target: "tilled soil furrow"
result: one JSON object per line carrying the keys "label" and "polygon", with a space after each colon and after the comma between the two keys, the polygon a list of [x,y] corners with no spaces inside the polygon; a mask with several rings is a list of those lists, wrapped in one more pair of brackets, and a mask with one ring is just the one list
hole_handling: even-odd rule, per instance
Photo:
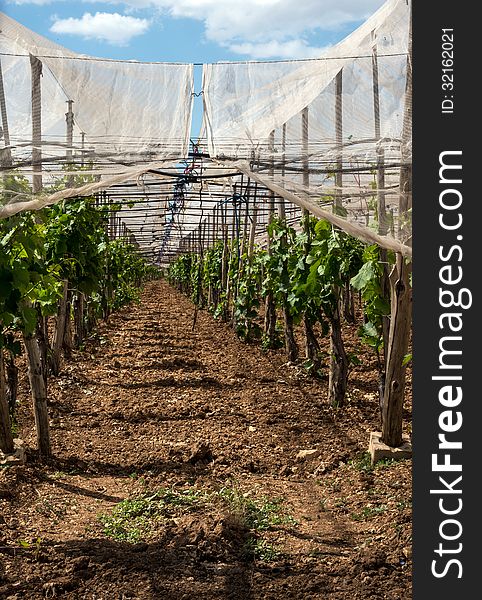
{"label": "tilled soil furrow", "polygon": [[[355,326],[346,328],[347,347],[358,354],[363,364],[352,373],[347,406],[339,411],[326,404],[326,380],[309,378],[301,365],[286,364],[282,350],[266,352],[256,345],[238,341],[230,326],[199,310],[193,330],[194,306],[164,280],[148,283],[139,303],[110,316],[84,350],[65,363],[59,377],[49,382],[51,429],[55,457],[46,465],[37,462],[26,378],[21,379],[22,436],[28,444],[29,463],[0,475],[0,598],[39,598],[172,600],[261,599],[401,600],[410,597],[410,463],[401,463],[373,471],[362,461],[370,431],[378,427],[377,383],[374,374],[375,358],[359,345]],[[237,494],[238,508],[212,500],[196,511],[151,523],[153,536],[133,544],[107,536],[99,519],[122,500],[163,489],[215,494],[225,489]],[[239,507],[249,502],[279,501],[283,516],[278,523],[255,530]],[[255,543],[258,554],[245,554]]]}

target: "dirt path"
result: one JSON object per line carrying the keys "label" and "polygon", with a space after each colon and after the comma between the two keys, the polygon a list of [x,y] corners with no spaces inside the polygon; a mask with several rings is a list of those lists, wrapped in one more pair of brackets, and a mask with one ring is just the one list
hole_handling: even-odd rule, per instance
{"label": "dirt path", "polygon": [[[140,305],[127,308],[100,326],[95,340],[65,364],[60,376],[49,384],[54,460],[42,466],[30,450],[28,466],[0,470],[0,599],[64,597],[75,599],[206,599],[409,599],[411,595],[410,538],[411,504],[411,464],[407,461],[371,469],[364,458],[369,432],[379,426],[373,358],[359,347],[355,329],[346,331],[352,349],[363,363],[352,372],[348,406],[339,412],[326,404],[325,382],[308,379],[301,368],[285,364],[282,352],[266,352],[238,341],[230,329],[201,310],[193,331],[193,304],[161,280],[147,285]],[[151,497],[160,490],[171,490],[169,512],[148,521],[148,527],[132,544],[106,535],[99,517],[123,500],[142,495]],[[277,521],[258,529],[245,521],[249,507],[267,507],[275,499]],[[34,442],[26,380],[21,381],[21,436],[33,450]]]}

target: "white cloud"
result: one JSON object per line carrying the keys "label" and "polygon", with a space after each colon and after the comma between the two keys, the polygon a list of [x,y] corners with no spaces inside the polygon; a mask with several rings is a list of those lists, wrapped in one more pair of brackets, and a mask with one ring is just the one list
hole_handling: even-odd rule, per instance
{"label": "white cloud", "polygon": [[255,59],[263,59],[284,58],[289,59],[312,58],[319,57],[326,49],[326,47],[318,47],[310,46],[304,39],[296,39],[283,42],[275,40],[257,43],[249,42],[229,44],[229,49],[233,52],[238,54],[247,55]]}
{"label": "white cloud", "polygon": [[11,4],[22,5],[28,4],[41,5],[46,5],[51,4],[57,0],[7,0],[7,3]]}
{"label": "white cloud", "polygon": [[173,17],[195,19],[204,23],[206,39],[226,47],[239,54],[247,54],[254,58],[283,57],[308,57],[318,55],[321,49],[309,46],[304,40],[308,33],[323,31],[332,31],[354,22],[364,20],[383,4],[385,0],[192,0],[106,0],[112,4],[120,4],[134,10],[148,6],[159,9]]}
{"label": "white cloud", "polygon": [[208,39],[215,41],[225,40],[240,37],[247,41],[251,41],[262,36],[275,39],[288,36],[296,36],[304,31],[317,29],[328,30],[339,27],[351,22],[365,19],[384,3],[385,0],[215,0],[106,0],[113,4],[120,4],[134,8],[144,8],[148,5],[167,11],[171,16],[197,19],[204,22]]}
{"label": "white cloud", "polygon": [[[102,5],[108,4],[120,7],[125,14],[122,19],[132,15],[141,9],[144,17],[147,10],[177,18],[185,18],[197,20],[204,24],[204,34],[207,41],[214,42],[239,54],[247,54],[253,58],[272,57],[284,58],[316,55],[321,48],[312,47],[305,41],[309,34],[335,31],[351,23],[364,20],[383,4],[385,0],[103,0]],[[99,27],[99,35],[89,35],[115,43],[127,43],[110,40],[123,39],[121,34],[127,30],[136,32],[129,36],[125,32],[126,40],[139,32],[137,20],[144,23],[146,19],[136,19],[131,29],[124,21],[118,30],[117,25],[111,25],[108,30],[109,38],[103,34],[103,26]],[[19,3],[47,4],[56,0],[9,0]],[[66,19],[63,21],[83,21],[85,16],[80,19]],[[83,27],[79,22],[75,34]],[[96,0],[81,0],[93,4]]]}
{"label": "white cloud", "polygon": [[95,39],[107,42],[112,45],[123,46],[127,45],[133,37],[144,34],[148,29],[150,25],[150,21],[146,19],[142,19],[129,16],[121,15],[117,13],[106,13],[98,12],[93,15],[90,13],[85,13],[81,18],[76,18],[56,19],[50,29],[54,33],[76,35],[86,39]]}

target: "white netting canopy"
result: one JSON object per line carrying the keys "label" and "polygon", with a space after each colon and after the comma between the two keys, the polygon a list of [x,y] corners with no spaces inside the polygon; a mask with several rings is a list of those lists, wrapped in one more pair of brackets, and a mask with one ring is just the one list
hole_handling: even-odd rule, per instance
{"label": "white netting canopy", "polygon": [[373,58],[376,51],[378,62],[379,109],[380,131],[377,136],[399,141],[402,128],[408,45],[409,7],[406,0],[390,0],[353,33],[329,50],[319,59],[299,61],[228,63],[205,65],[203,86],[208,147],[211,156],[248,157],[253,150],[263,153],[269,150],[268,138],[271,132],[287,125],[287,152],[299,156],[302,143],[301,127],[295,123],[297,115],[307,106],[310,110],[310,152],[317,153],[336,141],[336,77],[343,70],[341,96],[343,141],[361,142],[375,137],[375,121],[373,95]]}
{"label": "white netting canopy", "polygon": [[29,30],[0,12],[0,48],[6,100],[10,138],[14,151],[31,142],[32,116],[31,93],[32,70],[29,55],[40,58],[42,65],[41,100],[41,129],[44,152],[50,152],[55,143],[65,144],[65,114],[67,110],[67,100],[72,100],[74,123],[73,147],[80,150],[82,144],[104,158],[117,159],[121,156],[131,156],[132,160],[173,157],[183,157],[188,153],[191,118],[192,92],[192,64],[151,64],[121,61],[110,61],[76,54]]}
{"label": "white netting canopy", "polygon": [[[411,3],[406,0],[390,0],[348,37],[314,60],[217,63],[203,66],[203,133],[188,155],[193,97],[193,65],[108,60],[78,55],[34,33],[0,12],[0,53],[3,90],[2,117],[3,133],[2,170],[17,169],[31,179],[35,196],[4,198],[0,218],[21,210],[38,208],[75,195],[103,192],[114,201],[129,199],[135,206],[125,207],[117,214],[143,248],[155,255],[175,255],[185,244],[185,238],[207,228],[217,229],[207,236],[212,243],[220,227],[235,226],[236,203],[245,203],[247,220],[256,206],[259,235],[264,235],[273,195],[285,202],[292,223],[298,221],[304,208],[361,239],[411,256],[411,193],[410,189],[411,147]],[[83,180],[65,177],[65,170],[82,167]],[[53,182],[63,177],[63,185],[54,189]],[[217,217],[222,205],[224,226]]]}
{"label": "white netting canopy", "polygon": [[[257,173],[259,182],[269,186],[274,184],[309,203],[305,206],[328,209],[356,226],[350,231],[361,238],[363,229],[367,235],[376,232],[393,239],[408,244],[411,236],[410,219],[411,198],[406,198],[400,207],[400,168],[411,165],[411,122],[410,3],[405,0],[388,0],[377,12],[347,38],[325,52],[319,59],[299,61],[228,63],[205,65],[203,85],[205,109],[204,122],[210,156],[224,164],[236,164],[247,174]],[[407,245],[404,253],[411,254]]]}

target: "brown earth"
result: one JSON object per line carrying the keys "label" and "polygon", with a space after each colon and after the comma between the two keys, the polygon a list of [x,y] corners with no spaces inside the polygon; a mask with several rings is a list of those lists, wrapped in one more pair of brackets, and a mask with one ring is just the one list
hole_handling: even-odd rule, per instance
{"label": "brown earth", "polygon": [[[200,310],[193,330],[194,305],[164,281],[148,283],[139,305],[129,306],[103,323],[88,344],[65,363],[59,378],[49,380],[51,428],[54,458],[40,463],[35,450],[35,437],[26,377],[22,375],[19,402],[20,437],[27,443],[27,465],[0,469],[0,598],[9,600],[51,598],[103,600],[197,600],[372,599],[403,600],[411,598],[411,460],[381,464],[372,469],[366,459],[369,432],[380,428],[374,356],[359,344],[355,326],[345,326],[346,345],[362,362],[352,370],[346,407],[337,410],[326,404],[326,380],[309,378],[302,367],[285,363],[283,351],[268,351],[239,341],[229,327]],[[99,519],[123,499],[156,494],[161,489],[172,490],[176,498],[194,491],[205,499],[190,506],[173,506],[170,513],[148,522],[148,528],[132,543],[107,536]],[[260,530],[246,522],[242,502],[265,502],[280,498],[280,520]],[[403,429],[410,434],[411,396],[408,389]],[[222,490],[231,490],[239,505],[222,501]],[[255,542],[265,553],[251,551]]]}

